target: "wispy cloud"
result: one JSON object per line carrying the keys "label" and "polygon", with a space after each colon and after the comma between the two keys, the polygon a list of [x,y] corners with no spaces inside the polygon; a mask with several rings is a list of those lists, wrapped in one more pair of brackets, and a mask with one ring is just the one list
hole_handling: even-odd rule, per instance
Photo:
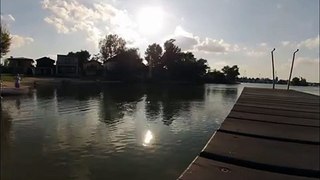
{"label": "wispy cloud", "polygon": [[43,9],[47,10],[52,14],[48,17],[44,17],[44,21],[50,24],[54,25],[58,33],[66,34],[70,33],[79,32],[83,32],[87,35],[87,40],[96,43],[105,35],[106,31],[109,33],[116,33],[120,35],[126,39],[130,42],[138,41],[143,38],[135,31],[136,25],[130,18],[126,10],[121,10],[116,8],[110,4],[104,3],[93,3],[92,6],[87,6],[75,0],[43,0],[42,5]]}
{"label": "wispy cloud", "polygon": [[298,45],[298,47],[305,47],[309,49],[319,49],[319,34],[317,37],[311,38],[305,40],[300,42]]}
{"label": "wispy cloud", "polygon": [[202,37],[197,36],[192,33],[185,30],[180,26],[177,26],[174,32],[174,34],[169,38],[174,38],[178,42],[176,42],[178,46],[179,46],[185,51],[191,51],[209,53],[216,53],[218,54],[231,52],[235,52],[240,50],[240,47],[236,44],[231,44],[226,42],[222,39],[216,39],[208,37],[200,38]]}
{"label": "wispy cloud", "polygon": [[12,42],[11,46],[13,50],[14,49],[22,47],[26,45],[28,45],[34,42],[34,39],[31,37],[27,37],[26,35],[26,37],[18,35],[12,35]]}

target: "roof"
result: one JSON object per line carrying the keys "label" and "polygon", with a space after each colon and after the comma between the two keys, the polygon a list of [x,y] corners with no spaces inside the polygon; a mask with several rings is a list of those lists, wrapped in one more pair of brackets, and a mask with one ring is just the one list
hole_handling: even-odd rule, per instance
{"label": "roof", "polygon": [[30,61],[34,62],[34,60],[29,58],[21,57],[17,57],[13,58],[15,57],[12,57],[8,58],[9,61],[14,60],[19,60]]}
{"label": "roof", "polygon": [[86,62],[83,64],[88,64],[95,63],[101,65],[102,63],[96,60],[91,60]]}
{"label": "roof", "polygon": [[56,61],[48,57],[43,57],[35,60],[38,62],[39,61],[45,61],[43,60],[51,61],[55,62]]}

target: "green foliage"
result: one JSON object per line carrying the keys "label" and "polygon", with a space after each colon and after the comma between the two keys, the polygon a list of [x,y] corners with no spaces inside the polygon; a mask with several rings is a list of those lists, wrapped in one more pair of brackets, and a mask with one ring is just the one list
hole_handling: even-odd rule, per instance
{"label": "green foliage", "polygon": [[291,82],[292,85],[297,86],[307,86],[308,84],[305,78],[299,77],[301,78],[295,77],[294,77]]}
{"label": "green foliage", "polygon": [[1,58],[9,52],[10,47],[12,38],[11,37],[9,32],[8,31],[8,30],[1,26],[0,29],[0,33],[1,37],[0,38],[1,38],[0,49],[1,50],[0,57]]}
{"label": "green foliage", "polygon": [[110,62],[115,63],[114,67],[110,70],[107,73],[108,78],[115,80],[134,81],[139,79],[145,71],[145,66],[142,62],[142,59],[141,59],[137,48],[131,48],[123,51],[117,55],[109,59],[107,63]]}
{"label": "green foliage", "polygon": [[79,51],[74,53],[75,52],[70,52],[66,55],[71,56],[73,56],[77,58],[78,59],[79,67],[81,73],[84,74],[83,69],[83,64],[88,61],[91,55],[90,54],[87,50],[83,50]]}
{"label": "green foliage", "polygon": [[146,50],[145,55],[145,57],[146,61],[153,67],[155,67],[161,65],[161,63],[162,51],[163,51],[161,46],[159,44],[153,43],[151,46],[150,44]]}
{"label": "green foliage", "polygon": [[78,58],[76,59],[78,59],[80,64],[82,65],[84,62],[88,61],[91,55],[90,54],[87,50],[83,50],[79,51],[74,53],[75,52],[70,52],[66,55],[70,56],[74,56]]}
{"label": "green foliage", "polygon": [[172,73],[175,67],[177,62],[181,59],[181,49],[177,46],[174,43],[175,40],[173,39],[169,39],[171,40],[167,40],[164,44],[164,49],[165,51],[162,57],[163,65],[166,69],[167,69]]}
{"label": "green foliage", "polygon": [[[154,80],[168,80],[191,81],[202,81],[209,68],[207,64],[207,60],[203,59],[197,60],[192,52],[181,52],[181,50],[178,46],[174,44],[175,40],[171,39],[164,42],[164,52],[161,57],[162,51],[161,47],[157,44],[153,44],[148,46],[148,48],[145,53],[147,62],[154,62],[149,64],[149,78],[152,78]],[[152,68],[152,72],[153,76],[151,76],[151,70]]]}
{"label": "green foliage", "polygon": [[222,72],[215,69],[214,70],[213,72],[209,72],[206,76],[206,81],[210,83],[224,83],[226,82],[224,73],[222,73]]}
{"label": "green foliage", "polygon": [[237,79],[238,75],[240,75],[238,66],[236,65],[235,65],[231,67],[227,66],[224,66],[222,69],[223,74],[224,73],[226,81],[229,83],[235,83],[236,81],[236,77]]}
{"label": "green foliage", "polygon": [[126,41],[117,35],[115,34],[109,34],[104,39],[99,42],[100,51],[102,58],[102,59],[104,62],[118,55],[125,50],[126,50]]}
{"label": "green foliage", "polygon": [[227,66],[224,66],[221,71],[215,70],[206,74],[206,82],[213,83],[236,83],[237,76],[239,75],[239,68],[236,66],[238,65],[235,65],[231,67]]}

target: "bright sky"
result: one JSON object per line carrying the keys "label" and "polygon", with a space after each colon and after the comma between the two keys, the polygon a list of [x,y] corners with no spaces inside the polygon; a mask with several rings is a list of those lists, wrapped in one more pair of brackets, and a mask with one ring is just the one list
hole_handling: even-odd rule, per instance
{"label": "bright sky", "polygon": [[92,54],[98,53],[98,43],[101,38],[110,33],[117,33],[128,41],[130,46],[139,47],[142,58],[148,44],[157,43],[163,45],[164,41],[170,38],[177,38],[177,44],[185,51],[192,51],[199,58],[207,59],[212,69],[219,69],[225,65],[239,65],[241,76],[256,77],[271,77],[271,50],[276,47],[275,56],[276,75],[283,79],[288,78],[293,53],[297,48],[301,49],[296,55],[295,65],[292,76],[301,76],[312,82],[319,82],[319,0],[204,0],[200,1],[186,0],[83,0],[1,0],[1,20],[13,35],[13,43],[10,51],[7,56],[21,56],[33,58],[49,56],[56,60],[56,54],[65,54],[70,51],[87,50]]}

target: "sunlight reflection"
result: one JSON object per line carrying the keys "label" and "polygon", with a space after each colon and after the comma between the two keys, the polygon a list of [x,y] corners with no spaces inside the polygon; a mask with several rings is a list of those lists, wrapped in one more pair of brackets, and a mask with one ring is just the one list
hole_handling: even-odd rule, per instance
{"label": "sunlight reflection", "polygon": [[151,140],[153,139],[153,135],[151,131],[149,130],[148,130],[145,135],[144,139],[143,146],[147,146],[150,145]]}

